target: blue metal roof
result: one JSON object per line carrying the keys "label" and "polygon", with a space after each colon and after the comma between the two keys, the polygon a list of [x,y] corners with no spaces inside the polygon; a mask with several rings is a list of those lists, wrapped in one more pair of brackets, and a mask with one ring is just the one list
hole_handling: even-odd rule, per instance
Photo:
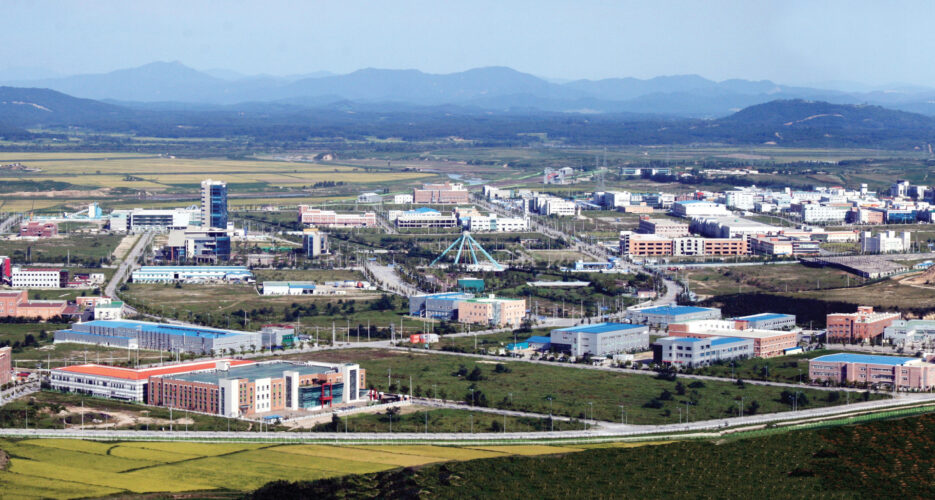
{"label": "blue metal roof", "polygon": [[711,345],[714,346],[732,343],[743,342],[749,339],[733,337],[722,337],[720,338],[715,338],[711,340]]}
{"label": "blue metal roof", "polygon": [[653,307],[641,310],[639,312],[643,313],[667,315],[679,315],[711,311],[714,309],[691,306],[676,306],[666,305],[664,306]]}
{"label": "blue metal roof", "polygon": [[895,366],[901,366],[908,362],[919,360],[919,358],[903,357],[876,355],[853,354],[847,353],[839,353],[817,357],[811,361],[832,362],[861,363],[876,364]]}
{"label": "blue metal roof", "polygon": [[684,343],[690,343],[702,341],[703,339],[699,338],[689,337],[667,337],[675,339],[675,342]]}
{"label": "blue metal roof", "polygon": [[107,328],[122,328],[136,330],[140,329],[143,331],[188,336],[218,338],[224,336],[245,334],[246,332],[210,328],[192,325],[176,325],[155,323],[138,321],[118,320],[96,320],[83,323],[85,325]]}
{"label": "blue metal roof", "polygon": [[790,314],[772,313],[762,313],[758,314],[740,317],[735,319],[742,320],[768,320],[790,318],[795,318],[795,316]]}
{"label": "blue metal roof", "polygon": [[440,214],[440,211],[427,207],[421,207],[416,209],[410,210],[405,212],[405,214]]}
{"label": "blue metal roof", "polygon": [[546,344],[551,343],[551,338],[547,336],[532,336],[527,339],[526,340],[527,343],[541,343]]}
{"label": "blue metal roof", "polygon": [[597,323],[599,324],[584,325],[559,329],[555,331],[572,332],[578,332],[583,333],[596,334],[622,330],[644,328],[646,327],[642,325],[615,323]]}

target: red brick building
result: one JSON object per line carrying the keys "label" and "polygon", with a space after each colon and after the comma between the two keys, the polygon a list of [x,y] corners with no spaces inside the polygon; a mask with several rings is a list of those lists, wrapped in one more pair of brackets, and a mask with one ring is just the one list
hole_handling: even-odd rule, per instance
{"label": "red brick building", "polygon": [[827,337],[830,342],[854,343],[866,340],[874,340],[883,335],[885,328],[902,317],[899,313],[874,312],[873,308],[868,306],[860,306],[856,313],[835,313],[827,315],[826,320]]}
{"label": "red brick building", "polygon": [[11,347],[8,346],[4,347],[0,347],[0,386],[10,383],[13,375],[12,370],[12,351]]}
{"label": "red brick building", "polygon": [[58,228],[56,223],[52,222],[46,222],[30,221],[21,223],[19,235],[21,237],[35,237],[46,238],[53,237],[58,235]]}
{"label": "red brick building", "polygon": [[50,301],[46,300],[28,301],[27,290],[8,290],[4,291],[0,291],[0,317],[9,317],[32,318],[42,320],[46,320],[64,314],[68,304],[64,301]]}
{"label": "red brick building", "polygon": [[461,204],[469,202],[469,192],[464,188],[462,184],[453,184],[446,182],[442,184],[425,184],[422,189],[415,188],[413,191],[413,202],[417,204]]}

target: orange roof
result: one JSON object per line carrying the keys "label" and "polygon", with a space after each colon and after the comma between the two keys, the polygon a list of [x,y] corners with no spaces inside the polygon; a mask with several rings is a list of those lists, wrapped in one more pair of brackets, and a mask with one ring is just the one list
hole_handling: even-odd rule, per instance
{"label": "orange roof", "polygon": [[245,360],[220,359],[218,360],[184,363],[165,366],[137,369],[125,368],[94,364],[76,365],[55,369],[62,371],[130,380],[145,380],[152,376],[177,374],[214,369],[219,361],[228,361],[231,366],[237,366],[253,364],[253,361]]}

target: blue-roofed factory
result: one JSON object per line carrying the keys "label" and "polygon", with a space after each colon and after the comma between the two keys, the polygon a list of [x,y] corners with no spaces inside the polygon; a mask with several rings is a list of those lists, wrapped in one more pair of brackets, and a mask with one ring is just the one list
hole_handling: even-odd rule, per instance
{"label": "blue-roofed factory", "polygon": [[446,293],[416,295],[409,297],[409,307],[411,316],[431,318],[442,320],[457,320],[458,302],[473,298],[475,294],[459,292],[448,292]]}
{"label": "blue-roofed factory", "polygon": [[182,325],[123,320],[97,320],[73,324],[70,329],[57,331],[54,336],[55,343],[69,342],[128,348],[201,353],[232,353],[261,348],[263,345],[261,332],[247,332],[209,328],[193,325]]}
{"label": "blue-roofed factory", "polygon": [[762,330],[782,330],[794,328],[796,324],[796,316],[789,314],[767,313],[758,314],[734,318],[735,321],[746,323],[744,328]]}
{"label": "blue-roofed factory", "polygon": [[643,325],[615,323],[598,323],[590,325],[582,325],[552,330],[550,336],[551,348],[568,353],[574,356],[582,356],[586,354],[593,356],[605,356],[619,353],[643,351],[649,348],[649,336],[648,327]]}
{"label": "blue-roofed factory", "polygon": [[254,281],[253,273],[243,266],[143,266],[132,273],[131,278],[134,283],[174,283],[178,282],[191,283],[218,282],[249,282]]}
{"label": "blue-roofed factory", "polygon": [[627,319],[634,323],[643,324],[660,327],[675,323],[680,323],[688,321],[706,319],[721,319],[721,310],[717,308],[710,308],[691,306],[664,305],[651,307],[631,309],[627,311]]}

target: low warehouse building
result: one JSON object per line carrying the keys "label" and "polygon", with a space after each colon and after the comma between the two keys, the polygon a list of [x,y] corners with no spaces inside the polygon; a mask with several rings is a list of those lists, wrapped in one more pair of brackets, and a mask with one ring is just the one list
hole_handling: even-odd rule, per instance
{"label": "low warehouse building", "polygon": [[710,319],[721,319],[721,311],[717,308],[709,308],[690,306],[678,306],[666,305],[652,307],[631,309],[627,311],[627,317],[631,322],[651,325],[656,326],[666,326],[670,324],[695,320]]}
{"label": "low warehouse building", "polygon": [[458,318],[458,303],[463,300],[471,299],[475,296],[471,293],[453,292],[446,293],[418,295],[409,297],[409,314],[412,316],[439,319],[440,320],[454,320]]}
{"label": "low warehouse building", "polygon": [[185,283],[228,282],[248,282],[253,281],[253,275],[245,266],[144,266],[132,273],[131,278],[134,283],[157,283],[164,284],[180,282]]}
{"label": "low warehouse building", "polygon": [[722,337],[730,337],[750,339],[754,342],[754,357],[768,358],[784,355],[787,350],[797,347],[798,339],[797,333],[792,331],[741,329],[737,322],[726,320],[698,320],[689,322],[669,325],[668,331],[670,336],[699,338]]}
{"label": "low warehouse building", "polygon": [[809,378],[815,381],[827,381],[838,384],[852,383],[876,385],[884,385],[898,389],[925,390],[935,388],[935,365],[918,358],[844,353],[839,353],[817,357],[809,361]]}
{"label": "low warehouse building", "polygon": [[767,313],[752,315],[734,318],[734,322],[743,323],[738,325],[743,329],[774,330],[789,329],[796,327],[796,316],[789,314]]}
{"label": "low warehouse building", "polygon": [[754,340],[734,337],[715,337],[703,338],[681,337],[666,337],[657,340],[653,345],[653,362],[677,366],[692,367],[703,366],[719,361],[748,358],[754,356]]}
{"label": "low warehouse building", "polygon": [[550,344],[552,348],[569,353],[575,356],[582,356],[586,354],[593,356],[603,356],[625,352],[642,351],[649,348],[649,330],[647,326],[631,324],[611,323],[599,323],[591,325],[583,325],[572,327],[552,330],[550,336]]}
{"label": "low warehouse building", "polygon": [[54,336],[55,342],[66,342],[83,343],[115,347],[187,352],[206,354],[213,352],[218,353],[231,353],[257,349],[263,345],[260,333],[217,329],[191,325],[164,324],[140,321],[118,320],[96,320],[73,324],[70,329],[57,331]]}

